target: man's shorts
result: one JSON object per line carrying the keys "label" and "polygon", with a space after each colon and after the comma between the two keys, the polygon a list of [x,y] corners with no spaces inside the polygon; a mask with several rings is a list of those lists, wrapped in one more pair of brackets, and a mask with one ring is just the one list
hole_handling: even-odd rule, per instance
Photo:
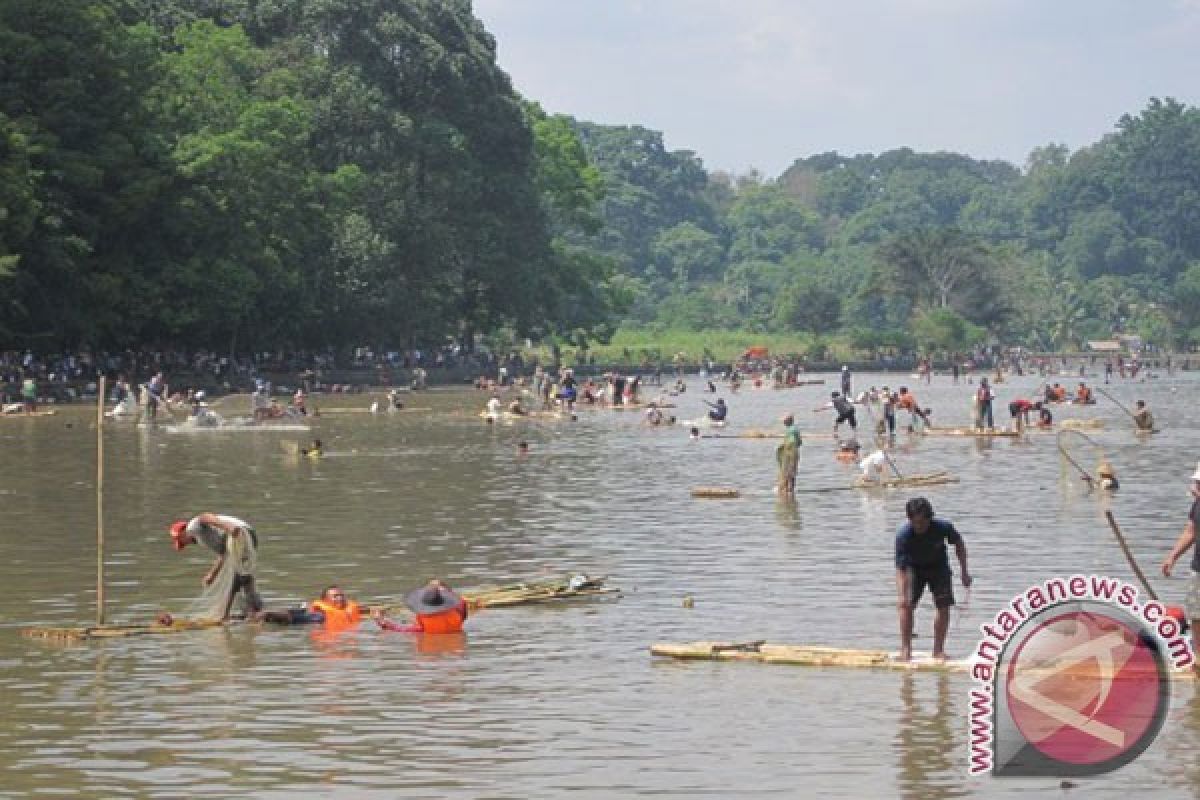
{"label": "man's shorts", "polygon": [[919,602],[927,585],[934,599],[935,607],[939,609],[947,608],[955,604],[952,585],[952,572],[948,568],[938,567],[915,567],[909,569],[911,607],[915,608]]}
{"label": "man's shorts", "polygon": [[848,422],[851,428],[856,428],[856,414],[854,408],[839,414],[835,422],[836,426],[844,422]]}
{"label": "man's shorts", "polygon": [[1200,619],[1200,572],[1192,571],[1190,579],[1189,588],[1185,604],[1189,620]]}

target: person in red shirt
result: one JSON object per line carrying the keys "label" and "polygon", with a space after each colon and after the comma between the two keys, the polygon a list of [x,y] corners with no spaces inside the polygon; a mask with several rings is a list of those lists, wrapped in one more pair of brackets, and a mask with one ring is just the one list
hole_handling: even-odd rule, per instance
{"label": "person in red shirt", "polygon": [[919,417],[924,426],[930,426],[929,416],[929,409],[922,409],[918,404],[914,395],[905,387],[900,387],[896,401],[897,408],[908,411],[910,414],[909,432],[917,432],[916,421]]}
{"label": "person in red shirt", "polygon": [[1018,398],[1009,403],[1009,409],[1015,429],[1019,432],[1029,423],[1030,419],[1029,415],[1035,411],[1040,411],[1042,408],[1042,402],[1032,402],[1023,398]]}
{"label": "person in red shirt", "polygon": [[405,599],[405,603],[416,615],[415,623],[405,625],[397,623],[389,619],[380,611],[374,611],[371,616],[383,630],[392,632],[442,634],[463,632],[463,625],[468,616],[467,602],[439,580],[433,579],[425,586],[409,593]]}

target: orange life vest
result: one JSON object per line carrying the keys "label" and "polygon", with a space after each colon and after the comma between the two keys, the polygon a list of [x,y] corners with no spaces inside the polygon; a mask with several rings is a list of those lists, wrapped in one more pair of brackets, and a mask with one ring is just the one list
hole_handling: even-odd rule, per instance
{"label": "orange life vest", "polygon": [[417,614],[416,619],[423,633],[439,634],[462,633],[463,625],[467,617],[467,611],[465,602],[449,610],[430,614]]}
{"label": "orange life vest", "polygon": [[362,620],[361,608],[356,602],[348,601],[344,609],[322,600],[318,599],[311,603],[312,610],[322,612],[325,618],[324,625],[327,630],[344,630],[357,625]]}

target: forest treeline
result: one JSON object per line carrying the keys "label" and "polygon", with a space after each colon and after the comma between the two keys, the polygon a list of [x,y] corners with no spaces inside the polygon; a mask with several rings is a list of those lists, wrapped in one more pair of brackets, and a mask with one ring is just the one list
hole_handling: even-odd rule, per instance
{"label": "forest treeline", "polygon": [[227,351],[376,344],[425,347],[487,335],[586,344],[618,328],[807,332],[858,347],[962,348],[988,339],[1056,350],[1124,331],[1172,348],[1200,343],[1200,111],[1166,98],[1117,121],[1111,135],[1074,153],[1057,144],[1039,148],[1021,165],[903,149],[849,157],[831,153],[799,159],[777,179],[709,172],[695,153],[667,149],[661,133],[639,127],[598,125],[548,113],[516,92],[496,61],[496,42],[460,0],[0,0],[0,348],[185,346]]}
{"label": "forest treeline", "polygon": [[642,327],[699,330],[716,328],[776,332],[803,331],[865,350],[885,346],[927,350],[953,350],[991,341],[1043,350],[1068,350],[1119,333],[1134,334],[1159,347],[1188,347],[1200,341],[1200,111],[1170,99],[1151,99],[1143,111],[1121,117],[1110,135],[1073,153],[1059,144],[1034,149],[1022,167],[950,153],[919,153],[902,148],[875,155],[822,154],[799,159],[777,179],[706,173],[694,152],[665,150],[660,133],[635,127],[577,126],[606,183],[604,242],[631,280],[624,288],[635,297],[630,318]]}

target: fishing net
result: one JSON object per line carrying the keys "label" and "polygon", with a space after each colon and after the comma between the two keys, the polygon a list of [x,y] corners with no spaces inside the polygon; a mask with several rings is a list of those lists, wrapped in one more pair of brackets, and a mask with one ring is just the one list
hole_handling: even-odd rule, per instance
{"label": "fishing net", "polygon": [[1096,477],[1102,465],[1107,463],[1107,457],[1103,447],[1090,437],[1078,430],[1064,429],[1057,433],[1057,444],[1065,475],[1084,480]]}
{"label": "fishing net", "polygon": [[212,582],[187,608],[186,615],[189,619],[207,621],[221,621],[226,617],[232,602],[232,597],[237,575],[254,576],[256,567],[257,555],[253,538],[244,528],[237,536],[224,535],[226,554],[221,566]]}

